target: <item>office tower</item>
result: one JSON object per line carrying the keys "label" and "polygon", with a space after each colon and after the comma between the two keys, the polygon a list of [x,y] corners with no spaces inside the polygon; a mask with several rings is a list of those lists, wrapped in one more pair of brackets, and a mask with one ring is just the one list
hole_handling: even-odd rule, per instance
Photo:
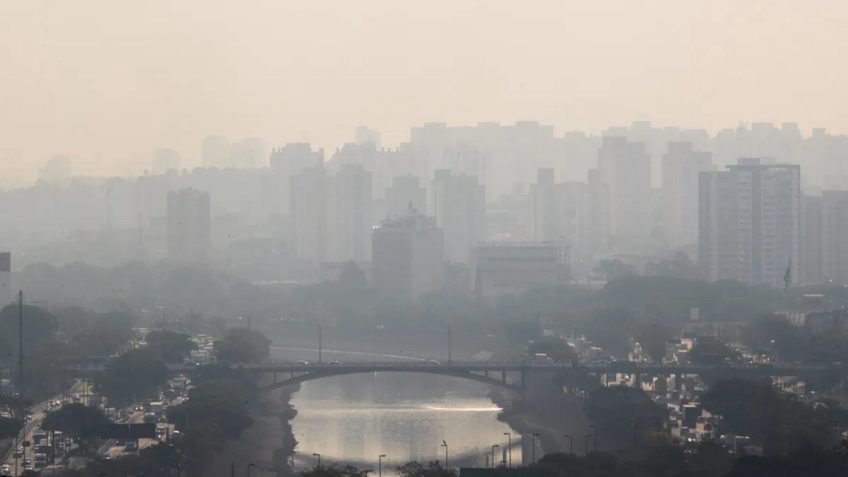
{"label": "office tower", "polygon": [[392,185],[386,189],[386,216],[388,220],[418,213],[423,213],[426,209],[426,189],[420,183],[419,178],[409,175],[405,176],[400,176],[392,178]]}
{"label": "office tower", "polygon": [[804,196],[802,202],[803,206],[802,221],[803,268],[802,277],[804,283],[830,283],[842,285],[848,284],[848,217],[848,191],[824,191],[820,197]]}
{"label": "office tower", "polygon": [[0,309],[6,305],[12,302],[11,283],[11,252],[0,252]]}
{"label": "office tower", "polygon": [[382,226],[374,230],[372,241],[373,268],[372,273],[372,280],[375,291],[382,298],[409,302],[414,301],[424,294],[442,289],[444,282],[445,267],[444,246],[442,230],[437,227],[434,219],[420,214],[413,214],[385,222]]}
{"label": "office tower", "polygon": [[610,245],[610,220],[609,189],[608,185],[603,182],[600,172],[596,169],[590,169],[587,174],[587,189],[590,211],[591,230],[590,234],[592,246],[592,251],[598,253],[606,253]]}
{"label": "office tower", "polygon": [[726,171],[701,172],[699,178],[699,223],[698,260],[710,280],[732,279],[748,283],[783,287],[785,277],[791,285],[800,282],[801,259],[801,218],[800,167],[796,165],[766,163],[759,159],[740,159],[737,165],[728,166]]}
{"label": "office tower", "polygon": [[241,168],[249,168],[262,166],[265,162],[266,152],[266,147],[264,142],[259,138],[246,138],[238,142],[233,143],[230,148],[226,167]]}
{"label": "office tower", "polygon": [[175,150],[169,149],[159,149],[154,152],[151,166],[151,172],[154,174],[163,174],[169,171],[179,171],[180,167],[180,160],[179,155]]}
{"label": "office tower", "polygon": [[318,265],[326,260],[327,222],[328,178],[324,167],[320,165],[305,169],[290,178],[290,213],[291,245],[295,258]]}
{"label": "office tower", "polygon": [[532,231],[532,240],[540,242],[555,241],[560,240],[562,233],[560,219],[562,213],[557,186],[554,182],[554,170],[549,168],[538,169],[537,183],[530,186],[530,200]]}
{"label": "office tower", "polygon": [[666,238],[670,247],[674,248],[696,244],[698,233],[698,176],[700,172],[714,170],[710,153],[694,151],[691,142],[669,142],[665,153],[662,159],[662,186],[663,224]]}
{"label": "office tower", "polygon": [[330,179],[327,194],[327,260],[332,262],[355,261],[371,261],[371,252],[372,215],[371,210],[372,195],[371,186],[371,174],[359,165],[345,165]]}
{"label": "office tower", "polygon": [[598,155],[598,165],[599,179],[607,188],[609,212],[609,229],[612,240],[620,247],[632,246],[633,242],[644,243],[650,235],[652,223],[651,216],[651,163],[643,143],[631,142],[624,137],[604,137],[603,143]]}
{"label": "office tower", "polygon": [[567,281],[567,261],[565,248],[558,243],[506,243],[486,243],[475,247],[473,264],[475,292],[478,299],[491,299],[506,295],[519,296],[532,288],[549,287]]}
{"label": "office tower", "polygon": [[436,170],[432,184],[432,210],[436,220],[437,226],[443,230],[444,238],[445,257],[448,262],[465,264],[469,262],[471,249],[485,237],[485,215],[486,211],[485,196],[485,187],[478,184],[476,177],[462,174],[456,175],[446,170]]}
{"label": "office tower", "polygon": [[209,193],[191,188],[168,192],[167,203],[167,221],[168,255],[170,259],[184,261],[204,261],[208,259],[211,246],[211,232],[210,228],[211,218]]}
{"label": "office tower", "polygon": [[270,173],[266,180],[265,191],[268,212],[272,215],[286,215],[290,214],[291,178],[306,169],[321,166],[324,162],[324,149],[313,150],[309,143],[292,143],[273,150],[270,156]]}
{"label": "office tower", "polygon": [[230,143],[224,136],[218,135],[214,135],[205,137],[202,142],[201,149],[201,163],[202,167],[211,168],[222,168],[227,167],[230,155]]}

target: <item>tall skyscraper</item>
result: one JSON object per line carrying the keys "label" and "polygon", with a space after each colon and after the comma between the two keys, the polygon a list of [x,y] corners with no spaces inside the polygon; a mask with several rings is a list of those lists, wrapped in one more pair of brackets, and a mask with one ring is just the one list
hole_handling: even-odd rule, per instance
{"label": "tall skyscraper", "polygon": [[324,149],[313,150],[309,143],[292,143],[273,150],[270,156],[270,172],[265,181],[265,198],[268,210],[271,215],[286,215],[290,214],[291,178],[306,169],[321,166],[324,162]]}
{"label": "tall skyscraper", "polygon": [[842,285],[848,284],[848,214],[848,191],[824,191],[820,197],[805,196],[802,203],[804,207],[802,216],[803,270],[802,280],[806,283],[832,283]]}
{"label": "tall skyscraper", "polygon": [[393,177],[391,186],[386,189],[386,218],[393,219],[409,215],[413,213],[423,213],[426,209],[426,189],[420,183],[418,178],[410,175]]}
{"label": "tall skyscraper", "polygon": [[791,285],[799,283],[801,268],[801,216],[800,165],[766,163],[759,159],[740,159],[737,165],[728,166],[726,171],[701,172],[699,179],[699,228],[698,255],[699,263],[710,279],[732,279],[748,283],[783,287],[785,277]]}
{"label": "tall skyscraper", "polygon": [[612,239],[619,246],[630,246],[634,240],[645,241],[650,235],[652,223],[651,216],[651,162],[643,143],[629,141],[623,137],[610,136],[604,138],[598,157],[598,171],[600,181],[606,186],[609,200],[609,228]]}
{"label": "tall skyscraper", "polygon": [[341,262],[350,260],[359,261],[370,261],[371,253],[372,214],[371,210],[372,196],[372,175],[359,165],[344,165],[329,181],[327,204],[328,204],[327,219],[328,261]]}
{"label": "tall skyscraper", "polygon": [[12,302],[11,283],[11,253],[7,252],[0,252],[0,308]]}
{"label": "tall skyscraper", "polygon": [[710,153],[706,152],[694,151],[691,142],[669,142],[665,153],[662,159],[662,184],[663,224],[667,241],[672,248],[696,244],[698,235],[698,176],[700,172],[714,170]]}
{"label": "tall skyscraper", "polygon": [[539,169],[536,184],[530,184],[530,200],[532,231],[532,240],[540,242],[560,241],[562,234],[560,219],[562,213],[559,194],[554,179],[554,170],[550,168]]}
{"label": "tall skyscraper", "polygon": [[293,175],[290,180],[290,209],[291,244],[295,258],[315,264],[319,264],[325,261],[327,257],[326,251],[327,223],[328,178],[324,167],[320,165],[302,170],[299,174]]}
{"label": "tall skyscraper", "polygon": [[417,213],[386,222],[374,231],[372,244],[373,250],[373,262],[372,280],[374,288],[380,297],[402,301],[415,301],[423,294],[441,289],[444,284],[445,265],[444,248],[442,230],[437,227],[434,219]]}
{"label": "tall skyscraper", "polygon": [[485,215],[486,211],[485,194],[485,187],[478,184],[476,177],[462,174],[456,175],[447,170],[435,170],[432,186],[432,209],[438,226],[443,230],[444,236],[445,256],[448,262],[465,264],[469,262],[471,249],[485,239]]}
{"label": "tall skyscraper", "polygon": [[207,192],[191,188],[169,192],[167,199],[167,231],[168,255],[170,259],[184,261],[203,261],[208,260],[211,246],[211,221],[210,198]]}

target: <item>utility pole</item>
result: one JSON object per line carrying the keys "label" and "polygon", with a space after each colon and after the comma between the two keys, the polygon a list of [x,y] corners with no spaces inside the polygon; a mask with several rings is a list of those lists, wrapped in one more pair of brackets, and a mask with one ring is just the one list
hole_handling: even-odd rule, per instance
{"label": "utility pole", "polygon": [[21,402],[21,410],[23,410],[24,384],[24,343],[23,320],[23,293],[21,289],[19,292],[18,309],[19,333],[19,363],[18,361],[19,369],[18,383],[19,395]]}
{"label": "utility pole", "polygon": [[319,364],[322,364],[322,325],[318,324],[318,360]]}
{"label": "utility pole", "polygon": [[452,329],[450,323],[448,326],[448,365],[452,364]]}

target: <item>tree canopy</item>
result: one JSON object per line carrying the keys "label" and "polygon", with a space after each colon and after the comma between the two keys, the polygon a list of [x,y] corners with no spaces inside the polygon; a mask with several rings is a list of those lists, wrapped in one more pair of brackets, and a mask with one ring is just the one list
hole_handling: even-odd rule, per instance
{"label": "tree canopy", "polygon": [[223,339],[215,342],[215,349],[218,359],[224,362],[237,363],[248,363],[259,362],[267,358],[270,354],[270,347],[271,341],[261,333],[257,331],[244,328],[234,328],[229,330]]}
{"label": "tree canopy", "polygon": [[108,368],[97,377],[96,384],[101,393],[106,395],[113,401],[120,404],[124,404],[149,397],[154,396],[159,388],[167,379],[167,366],[155,351],[144,348],[131,350],[111,362]]}
{"label": "tree canopy", "polygon": [[190,335],[164,330],[156,330],[148,333],[146,339],[148,348],[157,353],[166,363],[177,363],[182,361],[197,347],[191,339]]}

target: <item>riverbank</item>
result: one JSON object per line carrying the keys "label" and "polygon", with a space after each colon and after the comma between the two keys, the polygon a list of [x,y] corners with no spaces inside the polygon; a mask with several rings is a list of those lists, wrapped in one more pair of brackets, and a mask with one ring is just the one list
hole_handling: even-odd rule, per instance
{"label": "riverbank", "polygon": [[[531,402],[516,399],[513,394],[494,389],[490,396],[493,402],[500,406],[503,410],[498,416],[499,420],[505,423],[527,438],[538,432],[541,444],[536,453],[537,459],[546,453],[567,452],[573,448],[574,453],[583,455],[585,451],[585,435],[592,432],[589,427],[591,423],[583,411],[583,399],[563,395],[543,400]],[[525,464],[529,464],[532,457],[532,452],[526,458]],[[572,436],[574,446],[567,436]]]}
{"label": "riverbank", "polygon": [[259,394],[256,402],[248,405],[249,413],[254,423],[243,432],[239,439],[229,442],[204,473],[204,477],[229,477],[231,466],[235,467],[237,475],[244,475],[248,464],[254,464],[251,475],[257,477],[289,477],[293,475],[289,463],[296,444],[291,428],[291,421],[297,413],[290,404],[291,394],[298,390],[295,387]]}

